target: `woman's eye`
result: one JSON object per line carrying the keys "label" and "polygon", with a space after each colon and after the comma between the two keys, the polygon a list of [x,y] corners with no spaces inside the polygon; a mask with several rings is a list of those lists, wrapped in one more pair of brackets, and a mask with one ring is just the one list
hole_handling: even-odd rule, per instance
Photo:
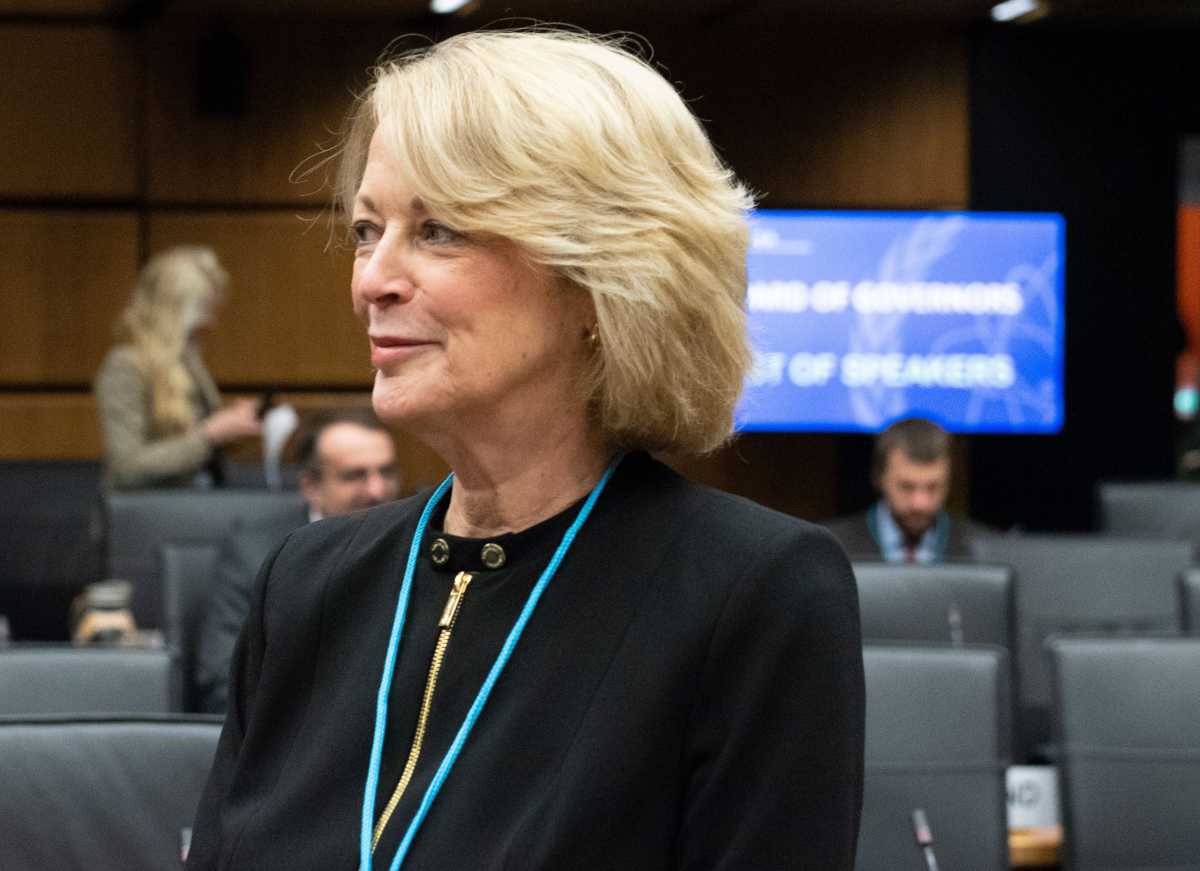
{"label": "woman's eye", "polygon": [[435,244],[443,244],[453,242],[461,239],[462,235],[437,221],[427,220],[422,224],[421,233],[422,240]]}
{"label": "woman's eye", "polygon": [[358,245],[368,244],[377,240],[378,234],[374,225],[366,221],[356,221],[352,226],[351,231],[354,242]]}

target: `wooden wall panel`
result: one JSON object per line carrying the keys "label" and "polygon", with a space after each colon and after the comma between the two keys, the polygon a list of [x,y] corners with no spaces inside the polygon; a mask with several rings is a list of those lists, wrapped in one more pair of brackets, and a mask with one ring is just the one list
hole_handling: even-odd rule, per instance
{"label": "wooden wall panel", "polygon": [[[234,22],[227,31],[216,31],[210,19],[175,16],[150,32],[147,97],[149,196],[153,202],[262,203],[313,203],[321,199],[318,182],[291,183],[289,176],[301,163],[331,143],[351,102],[352,89],[365,84],[365,71],[389,40],[389,29],[336,21],[260,19]],[[202,111],[198,96],[203,82],[230,101],[226,112]],[[227,40],[218,64],[205,64],[204,57],[212,39]]]}
{"label": "wooden wall panel", "polygon": [[[824,518],[835,511],[831,499],[835,471],[833,439],[821,436],[755,435],[742,436],[735,444],[702,460],[666,460],[686,474],[709,485],[750,495],[773,508],[810,519]],[[0,394],[0,460],[15,459],[42,460],[97,459],[103,451],[93,398],[89,393],[70,392],[58,394],[20,393]],[[408,494],[437,483],[449,470],[435,452],[407,433],[395,431],[397,458],[403,474],[403,493]],[[303,415],[319,409],[370,405],[369,393],[334,393],[286,391],[277,395],[277,402],[292,404]],[[232,461],[255,462],[261,457],[261,445],[256,439],[238,444],[229,454]],[[228,390],[225,399],[251,395]]]}
{"label": "wooden wall panel", "polygon": [[[967,162],[967,77],[965,35],[959,30],[941,31],[934,27],[817,24],[800,18],[743,17],[741,24],[728,28],[698,27],[684,31],[645,31],[672,80],[678,82],[732,167],[771,206],[822,207],[965,207],[968,199]],[[725,62],[731,45],[753,45],[753,51],[738,53],[736,61]]]}
{"label": "wooden wall panel", "polygon": [[32,27],[0,24],[0,57],[5,58],[0,79],[0,141],[4,141],[4,160],[0,162],[0,194],[33,197],[80,195],[103,197],[131,197],[136,193],[138,112],[136,37],[103,27]]}
{"label": "wooden wall panel", "polygon": [[204,356],[215,378],[223,384],[266,384],[286,386],[369,386],[373,377],[365,331],[352,314],[349,289],[351,260],[348,254],[325,252],[329,227],[318,212],[238,212],[152,213],[149,224],[149,249],[153,253],[179,243],[204,243],[213,246],[232,277],[232,289],[212,332],[204,340]]}
{"label": "wooden wall panel", "polygon": [[[104,451],[92,394],[82,392],[44,393],[13,392],[0,394],[0,460],[75,460],[100,458]],[[402,493],[407,494],[436,484],[448,471],[446,465],[426,446],[410,435],[396,430],[394,434],[398,463],[402,472]],[[293,405],[302,417],[319,409],[347,408],[370,405],[370,393],[281,392],[276,401]],[[250,463],[261,461],[261,443],[256,439],[240,443],[228,452],[231,460]],[[228,391],[226,399],[251,395]]]}
{"label": "wooden wall panel", "polygon": [[43,460],[94,459],[101,455],[101,439],[93,401],[90,394],[78,392],[50,393],[18,393],[0,393],[0,460]]}
{"label": "wooden wall panel", "polygon": [[[930,26],[816,24],[800,17],[747,15],[733,19],[728,27],[680,26],[651,21],[640,27],[672,80],[679,82],[731,165],[772,205],[848,207],[962,207],[967,203],[966,57],[964,33]],[[364,71],[391,37],[408,31],[403,23],[291,22],[285,27],[266,18],[232,25],[245,56],[242,111],[224,116],[200,113],[197,105],[198,55],[212,25],[203,19],[176,17],[152,32],[148,81],[149,195],[159,202],[314,202],[316,182],[289,183],[289,173],[336,138],[329,132],[341,123],[352,89],[364,83]],[[730,45],[754,45],[734,63],[713,61],[728,56]]]}
{"label": "wooden wall panel", "polygon": [[132,212],[9,210],[0,210],[0,320],[0,385],[57,384],[88,384],[112,340],[112,326],[133,285],[138,267],[137,218]]}
{"label": "wooden wall panel", "polygon": [[[235,279],[230,300],[205,345],[205,357],[229,394],[239,385],[278,384],[311,399],[321,386],[369,387],[371,376],[362,330],[349,313],[349,258],[324,253],[325,227],[306,228],[297,216],[314,217],[327,198],[317,180],[292,185],[288,176],[301,162],[329,142],[367,68],[391,38],[414,29],[404,22],[248,17],[225,19],[244,64],[222,62],[206,68],[203,58],[216,19],[178,14],[165,17],[135,38],[96,28],[0,28],[0,53],[16,59],[15,75],[0,83],[0,124],[15,158],[0,165],[0,197],[53,198],[68,193],[131,197],[143,211],[146,254],[183,241],[215,246]],[[732,13],[714,19],[629,20],[612,10],[606,29],[632,29],[646,36],[671,81],[678,82],[726,159],[768,206],[917,208],[967,204],[967,81],[964,33],[932,26],[822,23],[796,16]],[[59,224],[22,231],[0,211],[0,251],[20,275],[0,274],[0,384],[86,383],[109,340],[109,326],[136,272],[136,218],[113,264],[65,253]],[[862,468],[839,469],[839,440],[833,436],[749,435],[710,458],[678,464],[689,474],[800,516],[819,518],[838,510],[839,477],[866,474]],[[0,424],[0,456],[96,456],[100,450],[89,399],[27,395],[22,409]],[[430,483],[444,471],[439,459],[410,439],[399,448],[410,481]],[[83,283],[92,289],[85,299],[68,299],[85,317],[62,316],[53,293]],[[202,84],[227,98],[224,112],[201,111]],[[144,190],[138,188],[134,133],[145,130]],[[145,52],[146,81],[139,84],[135,45]],[[47,435],[54,414],[62,423],[62,437]],[[73,52],[87,63],[54,64]],[[71,359],[52,350],[70,346]]]}
{"label": "wooden wall panel", "polygon": [[[663,458],[686,475],[709,485],[748,496],[778,510],[814,521],[835,514],[836,472],[835,443],[832,437],[777,434],[749,434],[712,456],[700,459]],[[40,394],[32,393],[0,394],[0,459],[99,459],[103,449],[93,398],[87,393]],[[446,464],[429,448],[409,434],[395,430],[397,457],[403,474],[405,495],[435,484],[448,472]],[[334,393],[287,391],[277,394],[277,402],[292,404],[302,416],[315,410],[370,405],[369,393]],[[229,451],[230,460],[255,463],[262,455],[258,440],[247,440]],[[226,400],[252,394],[226,391]]]}

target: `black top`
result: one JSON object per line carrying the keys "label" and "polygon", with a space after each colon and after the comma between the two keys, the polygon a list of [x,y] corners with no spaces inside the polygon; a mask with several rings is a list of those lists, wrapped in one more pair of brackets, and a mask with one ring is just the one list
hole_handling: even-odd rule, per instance
{"label": "black top", "polygon": [[[624,459],[544,596],[408,855],[404,869],[812,869],[852,869],[861,797],[863,725],[862,670],[855,585],[844,554],[827,532],[744,500],[691,484],[643,454]],[[268,560],[259,576],[250,618],[235,654],[230,711],[196,823],[189,869],[356,869],[359,819],[369,756],[377,691],[404,563],[426,495],[297,529]],[[417,773],[376,851],[375,868],[386,868],[416,806],[538,575],[576,511],[576,507],[520,534],[492,539],[506,550],[505,566],[478,574],[465,597],[448,647]],[[408,755],[438,627],[454,573],[479,542],[450,539],[450,570],[438,570],[423,545],[393,682],[377,809],[382,810]]]}

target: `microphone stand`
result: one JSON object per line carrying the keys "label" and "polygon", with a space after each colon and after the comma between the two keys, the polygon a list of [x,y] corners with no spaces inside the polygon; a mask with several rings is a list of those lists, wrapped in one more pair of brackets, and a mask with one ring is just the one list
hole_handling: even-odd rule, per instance
{"label": "microphone stand", "polygon": [[938,865],[933,848],[933,836],[924,810],[920,808],[915,808],[912,813],[913,826],[916,842],[922,849],[926,867],[926,871],[939,871]]}

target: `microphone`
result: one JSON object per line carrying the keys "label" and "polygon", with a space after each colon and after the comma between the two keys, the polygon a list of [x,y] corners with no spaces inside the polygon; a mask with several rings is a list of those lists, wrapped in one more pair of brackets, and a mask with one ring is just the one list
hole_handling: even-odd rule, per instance
{"label": "microphone", "polygon": [[947,614],[947,620],[949,629],[950,639],[953,646],[958,647],[964,645],[964,639],[962,615],[960,610],[956,603],[952,602],[948,605]]}
{"label": "microphone", "polygon": [[913,826],[916,842],[922,849],[925,861],[926,871],[938,871],[938,866],[933,849],[933,838],[924,809],[917,808],[912,811]]}

